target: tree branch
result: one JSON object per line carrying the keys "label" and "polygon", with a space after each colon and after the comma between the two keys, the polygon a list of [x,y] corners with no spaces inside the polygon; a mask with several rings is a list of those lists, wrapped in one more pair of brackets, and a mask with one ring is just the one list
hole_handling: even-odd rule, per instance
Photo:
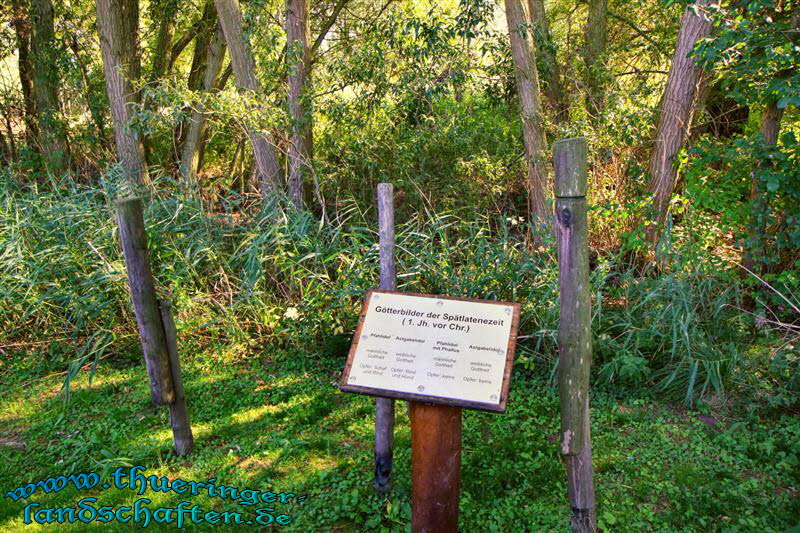
{"label": "tree branch", "polygon": [[330,16],[325,21],[323,24],[319,34],[315,40],[308,54],[313,57],[317,50],[324,40],[337,18],[341,11],[350,0],[338,0]]}

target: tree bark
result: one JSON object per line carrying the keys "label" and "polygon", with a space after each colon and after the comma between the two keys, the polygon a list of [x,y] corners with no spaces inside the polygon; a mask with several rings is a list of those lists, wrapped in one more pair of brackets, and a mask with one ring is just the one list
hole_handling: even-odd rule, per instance
{"label": "tree bark", "polygon": [[198,90],[202,89],[206,67],[208,60],[209,47],[216,37],[216,31],[219,27],[219,22],[213,0],[207,0],[203,12],[201,19],[198,23],[199,29],[194,40],[195,42],[191,65],[187,82],[187,87],[191,90]]}
{"label": "tree bark", "polygon": [[[751,208],[747,242],[743,259],[743,266],[752,272],[763,273],[765,264],[759,264],[759,260],[766,256],[766,227],[769,205],[769,200],[763,184],[756,174],[757,169],[755,169],[751,178],[750,200]],[[780,125],[784,110],[777,107],[777,100],[772,100],[765,107],[762,113],[760,125],[760,132],[766,145],[773,146],[777,144]],[[770,165],[768,161],[760,163],[759,167]]]}
{"label": "tree bark", "polygon": [[[192,27],[197,29],[193,32],[194,47],[191,64],[187,81],[187,88],[191,91],[201,91],[208,58],[210,44],[215,34],[215,28],[219,26],[214,0],[206,0],[201,17]],[[185,160],[184,153],[192,111],[192,105],[187,105],[183,108],[188,118],[177,124],[173,133],[174,143],[174,150],[172,155],[181,176],[186,179],[187,175],[181,166]],[[184,180],[185,184],[189,182]]]}
{"label": "tree bark", "polygon": [[662,99],[657,131],[649,168],[651,176],[649,191],[652,194],[655,216],[647,230],[647,240],[653,245],[657,244],[660,240],[668,213],[670,199],[676,185],[677,171],[674,166],[675,160],[688,134],[704,81],[701,69],[689,55],[697,41],[710,35],[712,27],[710,19],[704,13],[705,9],[716,0],[698,0],[693,6],[689,6],[682,16],[681,24],[664,94]]}
{"label": "tree bark", "polygon": [[297,209],[302,209],[304,204],[303,197],[303,188],[304,176],[311,170],[312,124],[309,93],[307,89],[310,61],[308,35],[308,5],[306,0],[286,0],[286,32],[287,36],[286,61],[289,73],[288,78],[289,93],[288,91],[289,115],[291,122],[291,131],[289,147],[289,167],[288,190],[290,199]]}
{"label": "tree bark", "polygon": [[[261,93],[261,86],[256,74],[255,64],[250,47],[249,41],[243,31],[243,25],[241,12],[238,0],[215,0],[218,15],[229,51],[237,87],[241,91],[250,91],[258,95]],[[253,147],[255,161],[258,172],[259,189],[263,200],[269,200],[278,189],[281,178],[281,172],[275,152],[273,143],[268,133],[248,128],[248,136]]]}
{"label": "tree bark", "polygon": [[97,21],[100,38],[100,43],[118,158],[126,177],[133,183],[140,184],[149,182],[143,148],[138,133],[130,127],[131,117],[131,106],[139,99],[133,84],[140,74],[140,59],[138,49],[138,35],[139,11],[138,0],[96,0]]}
{"label": "tree bark", "polygon": [[30,56],[31,38],[31,27],[28,15],[28,0],[12,0],[12,24],[15,30],[18,53],[18,67],[24,106],[24,120],[26,127],[26,141],[31,146],[35,146],[38,138],[38,126],[36,109],[33,91],[33,69]]}
{"label": "tree bark", "polygon": [[99,103],[94,99],[87,67],[85,61],[81,56],[81,52],[76,34],[72,34],[69,38],[68,45],[72,52],[78,65],[80,71],[86,105],[92,117],[97,133],[97,140],[101,145],[105,145],[106,137],[104,112],[103,111],[104,104]]}
{"label": "tree bark", "polygon": [[55,171],[61,171],[67,168],[68,154],[68,144],[65,126],[60,118],[61,112],[59,98],[59,72],[56,60],[56,47],[54,25],[54,10],[51,0],[31,0],[31,18],[33,31],[31,37],[31,45],[33,69],[33,88],[37,111],[40,149],[50,168]]}
{"label": "tree bark", "polygon": [[174,24],[178,6],[178,0],[160,0],[151,3],[151,11],[153,18],[158,20],[158,31],[153,55],[153,59],[149,80],[156,81],[163,77],[171,63],[169,60],[170,56],[168,52],[171,49],[174,31]]}
{"label": "tree bark", "polygon": [[524,11],[520,0],[505,0],[506,15],[515,69],[516,81],[522,119],[523,134],[529,190],[529,206],[532,222],[545,225],[549,223],[545,205],[545,177],[544,148],[546,141],[543,129],[538,77],[536,69],[535,58],[526,36]]}
{"label": "tree bark", "polygon": [[606,78],[605,59],[607,35],[606,23],[607,19],[607,0],[589,0],[589,9],[585,31],[584,63],[587,89],[586,102],[587,111],[591,120],[597,122],[602,115],[605,105],[605,82]]}
{"label": "tree bark", "polygon": [[536,45],[536,53],[542,60],[543,68],[541,73],[543,80],[543,91],[555,113],[555,120],[560,123],[568,120],[568,107],[561,81],[560,70],[556,55],[556,50],[550,32],[545,9],[544,0],[528,0],[531,21],[533,28],[536,33],[534,41]]}
{"label": "tree bark", "polygon": [[[205,117],[204,105],[202,101],[203,95],[210,93],[215,87],[216,80],[220,73],[223,59],[225,54],[225,42],[221,27],[219,25],[211,40],[206,46],[206,57],[200,89],[204,93],[191,109],[182,150],[180,168],[180,173],[187,185],[194,181],[195,175],[199,168],[199,160],[200,148],[204,139]],[[195,46],[200,44],[199,38]]]}

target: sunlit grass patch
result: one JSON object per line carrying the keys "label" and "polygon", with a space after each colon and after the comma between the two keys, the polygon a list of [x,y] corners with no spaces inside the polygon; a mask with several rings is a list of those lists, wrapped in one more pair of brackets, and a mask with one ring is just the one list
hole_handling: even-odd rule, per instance
{"label": "sunlit grass patch", "polygon": [[[394,490],[386,497],[377,495],[372,488],[373,398],[338,392],[330,364],[297,366],[297,357],[249,358],[234,365],[218,365],[214,348],[182,357],[196,449],[189,457],[173,455],[167,407],[151,405],[144,365],[122,368],[101,364],[90,388],[85,372],[76,376],[71,401],[65,405],[60,395],[52,396],[61,384],[53,375],[3,400],[3,414],[14,426],[14,436],[25,441],[26,451],[0,445],[0,488],[5,489],[63,473],[94,471],[105,476],[119,468],[142,465],[146,474],[252,489],[308,495],[305,502],[280,507],[295,518],[286,531],[406,529],[410,518],[410,431],[405,402],[396,402]],[[799,453],[800,424],[793,418],[771,421],[721,416],[719,426],[712,429],[698,420],[695,412],[672,408],[650,399],[618,398],[596,389],[592,397],[592,427],[596,482],[601,524],[616,531],[693,529],[714,530],[714,524],[740,523],[739,510],[744,524],[768,532],[791,526],[800,509],[791,489],[775,491],[774,487],[792,487]],[[461,528],[466,531],[502,530],[513,524],[535,531],[565,530],[569,514],[564,473],[557,447],[559,399],[542,381],[519,371],[512,382],[508,412],[501,415],[465,411],[462,462]],[[66,489],[58,493],[34,495],[25,502],[0,499],[0,530],[130,531],[130,524],[42,526],[21,524],[22,510],[30,500],[50,507],[73,506],[81,497],[98,497],[98,505],[125,506],[145,496],[155,505],[173,507],[184,499],[209,510],[241,512],[251,517],[254,510],[234,500],[148,491],[143,495],[112,488],[106,491]],[[148,529],[167,532],[175,527],[155,524]],[[215,526],[214,530],[241,530],[241,526]],[[192,530],[211,530],[201,525]]]}

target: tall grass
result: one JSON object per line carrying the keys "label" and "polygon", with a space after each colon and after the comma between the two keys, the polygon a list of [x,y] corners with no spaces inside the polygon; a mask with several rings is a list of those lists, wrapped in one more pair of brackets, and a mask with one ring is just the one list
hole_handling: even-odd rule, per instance
{"label": "tall grass", "polygon": [[[249,354],[274,344],[291,345],[316,357],[343,357],[364,291],[377,285],[378,251],[374,209],[345,198],[324,224],[308,213],[249,209],[244,198],[232,198],[208,213],[196,199],[179,193],[174,183],[165,177],[155,185],[146,202],[145,217],[158,292],[177,303],[181,333],[236,347]],[[0,348],[19,357],[33,358],[39,366],[61,370],[72,360],[71,370],[100,357],[116,357],[136,346],[135,329],[112,209],[116,188],[111,178],[101,187],[81,186],[67,180],[45,190],[18,187],[7,175],[0,180],[0,321],[5,326]],[[698,397],[723,394],[736,373],[742,355],[752,341],[742,314],[737,312],[738,286],[728,278],[711,276],[675,255],[664,275],[648,276],[624,269],[614,257],[602,258],[593,270],[595,375],[600,382],[657,386],[663,393],[691,404]],[[515,218],[480,216],[474,210],[433,213],[422,210],[397,223],[398,286],[401,290],[521,302],[522,308],[518,364],[521,371],[553,372],[556,350],[555,335],[558,325],[558,270],[550,236],[542,235],[534,249],[528,227]],[[55,342],[62,350],[45,350]]]}

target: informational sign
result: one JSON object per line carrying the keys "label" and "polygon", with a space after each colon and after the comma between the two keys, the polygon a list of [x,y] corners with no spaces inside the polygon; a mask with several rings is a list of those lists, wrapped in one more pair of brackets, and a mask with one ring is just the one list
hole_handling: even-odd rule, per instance
{"label": "informational sign", "polygon": [[500,412],[505,412],[519,320],[519,304],[387,291],[368,291],[340,384],[340,390],[351,392]]}

